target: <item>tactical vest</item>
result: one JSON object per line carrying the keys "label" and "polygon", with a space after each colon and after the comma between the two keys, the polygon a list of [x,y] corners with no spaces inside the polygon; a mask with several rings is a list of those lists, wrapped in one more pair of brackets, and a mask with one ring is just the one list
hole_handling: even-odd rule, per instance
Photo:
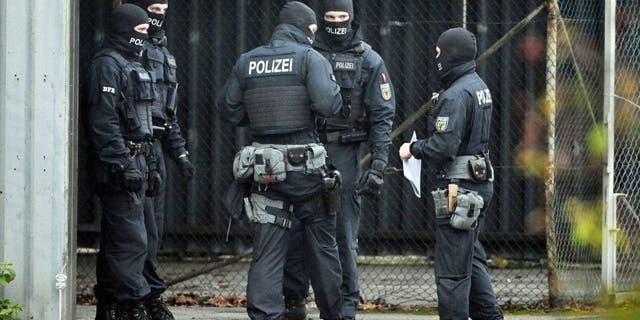
{"label": "tactical vest", "polygon": [[287,134],[299,132],[310,129],[313,123],[310,101],[305,84],[306,67],[304,58],[307,51],[312,49],[300,47],[289,46],[284,42],[275,39],[270,45],[257,48],[248,52],[242,68],[244,83],[244,91],[243,102],[247,110],[252,134],[256,136]]}
{"label": "tactical vest", "polygon": [[363,85],[368,80],[363,68],[365,53],[371,48],[364,43],[357,48],[355,53],[336,53],[321,51],[320,52],[331,64],[337,82],[341,89],[341,93],[343,100],[343,107],[341,112],[335,116],[326,119],[326,130],[329,131],[349,129],[365,129],[363,128],[356,128],[365,116],[365,109],[363,99]]}
{"label": "tactical vest", "polygon": [[177,105],[176,106],[177,80],[177,75],[176,71],[177,67],[175,57],[164,47],[155,46],[149,42],[146,41],[143,54],[145,68],[152,74],[156,81],[155,85],[157,97],[153,107],[153,117],[156,122],[161,121],[163,125],[168,119],[176,115]]}
{"label": "tactical vest", "polygon": [[124,88],[120,91],[121,95],[117,108],[121,124],[121,134],[125,140],[136,141],[147,141],[151,138],[152,130],[152,103],[155,96],[152,75],[143,68],[139,63],[127,60],[121,54],[114,50],[110,49],[105,49],[98,54],[98,56],[107,56],[113,58],[117,63],[121,71],[121,77]]}

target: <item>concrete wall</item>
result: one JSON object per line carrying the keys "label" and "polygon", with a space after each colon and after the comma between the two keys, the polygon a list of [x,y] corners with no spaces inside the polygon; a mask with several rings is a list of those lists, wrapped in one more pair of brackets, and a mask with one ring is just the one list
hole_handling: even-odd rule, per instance
{"label": "concrete wall", "polygon": [[[0,292],[0,296],[25,305],[22,319],[73,319],[75,252],[75,228],[77,105],[77,31],[78,2],[73,0],[0,0],[0,261],[13,262],[18,277]],[[67,276],[66,287],[59,296],[55,277],[60,272]]]}

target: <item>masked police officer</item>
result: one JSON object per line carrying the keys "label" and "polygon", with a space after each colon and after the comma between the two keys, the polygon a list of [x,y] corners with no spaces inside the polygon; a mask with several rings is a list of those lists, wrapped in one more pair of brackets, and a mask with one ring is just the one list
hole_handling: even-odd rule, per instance
{"label": "masked police officer", "polygon": [[335,238],[335,215],[328,214],[322,193],[326,151],[319,142],[313,120],[317,116],[328,117],[338,112],[342,104],[340,93],[328,62],[311,47],[317,27],[314,12],[301,2],[293,1],[284,5],[279,16],[279,24],[275,29],[268,44],[243,54],[236,63],[230,77],[218,98],[221,117],[225,121],[237,126],[247,118],[254,142],[251,146],[245,146],[236,156],[234,163],[235,179],[251,178],[251,195],[245,199],[245,210],[256,229],[252,262],[249,272],[247,292],[247,310],[251,319],[282,319],[286,311],[282,291],[283,272],[288,245],[289,230],[294,216],[303,223],[312,283],[321,319],[340,319],[342,299],[340,293],[341,270]]}
{"label": "masked police officer", "polygon": [[195,170],[189,159],[185,140],[182,136],[177,117],[177,91],[178,87],[176,71],[176,60],[166,47],[167,39],[163,28],[163,24],[168,6],[168,0],[136,0],[132,2],[145,10],[149,17],[149,41],[145,42],[142,58],[143,66],[151,73],[155,80],[157,96],[152,107],[153,127],[153,154],[157,162],[157,169],[161,183],[155,184],[153,179],[149,181],[149,188],[145,205],[145,220],[148,243],[148,251],[145,263],[144,275],[151,289],[151,294],[145,303],[147,311],[153,320],[166,319],[175,319],[161,299],[162,293],[167,289],[164,281],[157,272],[157,254],[163,232],[165,208],[166,173],[164,149],[166,149],[171,158],[178,163],[181,174],[188,178],[193,177]]}
{"label": "masked police officer", "polygon": [[137,62],[147,37],[148,17],[144,10],[132,4],[124,4],[113,11],[107,41],[103,49],[94,56],[90,69],[89,90],[88,95],[90,100],[89,125],[92,142],[100,161],[100,165],[96,177],[96,185],[102,208],[101,241],[96,270],[97,283],[94,289],[98,302],[96,319],[149,319],[142,303],[151,291],[143,274],[147,245],[144,216],[144,205],[148,173],[147,158],[151,159],[150,142],[152,133],[151,106],[154,99],[154,89],[151,75]]}
{"label": "masked police officer", "polygon": [[463,28],[454,28],[444,32],[437,41],[436,60],[441,84],[444,91],[440,95],[434,108],[429,115],[428,138],[400,146],[399,154],[402,159],[412,157],[428,160],[429,184],[433,194],[436,220],[436,249],[435,268],[440,319],[503,319],[502,311],[497,303],[488,272],[485,251],[478,240],[479,224],[493,193],[493,173],[488,153],[490,133],[492,105],[491,93],[484,82],[475,72],[476,40],[473,34]]}
{"label": "masked police officer", "polygon": [[[342,270],[343,317],[354,320],[359,297],[357,262],[357,240],[360,218],[360,203],[358,195],[376,196],[380,194],[383,181],[383,172],[387,163],[390,135],[395,109],[395,94],[384,61],[362,38],[362,33],[354,19],[353,0],[322,0],[320,4],[321,24],[317,40],[313,45],[331,64],[341,91],[343,108],[339,114],[329,117],[318,117],[317,123],[321,138],[327,149],[329,160],[342,174],[343,182],[341,198],[341,209],[337,217],[337,240]],[[288,311],[287,320],[305,319],[306,311],[305,306],[308,289],[308,281],[306,277],[304,253],[296,244],[301,243],[299,234],[294,231],[289,252],[285,274],[285,286],[283,292],[287,301]],[[361,156],[360,149],[362,143],[368,141],[373,160],[369,169],[362,174],[360,163]]]}

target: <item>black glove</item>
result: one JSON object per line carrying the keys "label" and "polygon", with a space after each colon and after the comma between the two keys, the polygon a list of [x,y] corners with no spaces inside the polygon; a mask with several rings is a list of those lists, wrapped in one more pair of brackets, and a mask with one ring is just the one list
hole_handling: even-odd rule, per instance
{"label": "black glove", "polygon": [[144,181],[144,175],[139,169],[135,167],[132,160],[130,164],[120,173],[121,177],[121,181],[124,191],[133,192],[138,192],[142,189]]}
{"label": "black glove", "polygon": [[146,192],[146,195],[152,197],[159,195],[161,189],[162,179],[158,171],[156,170],[152,170],[154,171],[149,171],[148,182],[148,188]]}
{"label": "black glove", "polygon": [[358,195],[373,196],[378,196],[381,191],[383,183],[383,174],[386,164],[382,161],[377,159],[372,162],[370,169],[364,172],[359,181],[357,189],[358,189],[357,193]]}
{"label": "black glove", "polygon": [[187,156],[182,156],[177,159],[177,163],[180,168],[181,172],[184,177],[191,178],[194,176],[195,172],[195,168],[188,158]]}

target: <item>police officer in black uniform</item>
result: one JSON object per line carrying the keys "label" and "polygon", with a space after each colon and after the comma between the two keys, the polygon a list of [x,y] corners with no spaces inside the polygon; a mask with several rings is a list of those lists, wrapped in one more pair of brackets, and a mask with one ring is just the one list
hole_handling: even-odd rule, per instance
{"label": "police officer in black uniform", "polygon": [[[250,198],[246,199],[245,210],[256,227],[253,256],[249,274],[247,292],[247,310],[251,319],[282,319],[286,311],[282,291],[283,273],[293,215],[303,223],[312,283],[321,319],[341,319],[340,266],[335,238],[335,215],[329,215],[322,197],[323,177],[321,172],[325,162],[326,151],[319,141],[314,125],[314,117],[319,116],[328,117],[340,111],[342,104],[339,89],[328,62],[311,47],[317,27],[314,12],[301,2],[294,1],[285,4],[280,13],[279,24],[275,29],[268,44],[241,55],[217,100],[223,121],[239,126],[246,118],[255,143],[241,150],[234,161],[234,173],[237,179],[236,170],[250,169],[252,180]],[[247,166],[235,164],[247,160]]]}
{"label": "police officer in black uniform", "polygon": [[183,176],[189,178],[193,177],[195,170],[189,159],[185,140],[182,136],[177,117],[177,91],[178,87],[175,58],[166,47],[167,39],[163,28],[163,24],[168,6],[168,0],[136,0],[132,2],[145,10],[149,17],[149,40],[145,42],[142,58],[143,66],[154,76],[157,95],[152,107],[153,127],[153,154],[157,162],[157,169],[162,183],[155,185],[150,181],[145,207],[145,222],[147,233],[148,251],[145,263],[144,275],[151,289],[151,294],[145,303],[148,313],[153,320],[166,319],[170,320],[175,318],[163,302],[161,296],[166,289],[165,281],[157,274],[157,254],[163,233],[165,209],[166,173],[164,150],[169,154],[170,158],[177,162]]}
{"label": "police officer in black uniform", "polygon": [[[341,209],[337,217],[337,232],[336,236],[342,269],[343,316],[347,319],[355,319],[359,295],[357,264],[357,241],[360,219],[360,200],[358,195],[376,196],[380,194],[383,182],[383,172],[386,166],[393,118],[395,113],[395,94],[383,59],[362,38],[362,34],[358,24],[354,20],[353,0],[324,0],[320,2],[321,23],[317,41],[313,45],[331,64],[341,91],[343,108],[339,114],[331,117],[318,117],[317,123],[321,138],[327,149],[329,160],[342,174],[343,182],[341,198]],[[297,244],[302,243],[300,234],[294,230],[285,271],[285,286],[283,290],[288,308],[287,320],[305,319],[306,314],[305,305],[308,292],[308,280],[305,269],[304,251]],[[369,169],[362,174],[360,163],[361,159],[360,147],[363,142],[367,142],[373,159]]]}
{"label": "police officer in black uniform", "polygon": [[497,303],[488,272],[485,251],[478,240],[479,224],[493,193],[493,172],[488,156],[492,106],[491,94],[485,83],[475,72],[476,40],[473,34],[461,27],[444,31],[437,42],[436,59],[441,84],[444,91],[440,95],[434,108],[429,115],[428,138],[400,146],[399,154],[403,160],[413,156],[428,161],[429,175],[428,185],[432,190],[436,220],[436,253],[435,268],[440,319],[503,319],[502,310]]}
{"label": "police officer in black uniform", "polygon": [[131,4],[125,4],[115,9],[112,14],[111,26],[105,47],[94,56],[90,69],[89,89],[88,96],[90,100],[89,125],[92,142],[100,162],[96,178],[96,185],[102,206],[101,242],[96,267],[97,283],[94,289],[98,302],[96,319],[149,319],[145,311],[143,302],[150,292],[149,286],[143,275],[144,264],[147,252],[147,240],[144,217],[144,206],[148,172],[147,160],[151,160],[150,141],[152,133],[151,106],[154,99],[153,78],[137,61],[147,38],[148,17],[143,9]]}

